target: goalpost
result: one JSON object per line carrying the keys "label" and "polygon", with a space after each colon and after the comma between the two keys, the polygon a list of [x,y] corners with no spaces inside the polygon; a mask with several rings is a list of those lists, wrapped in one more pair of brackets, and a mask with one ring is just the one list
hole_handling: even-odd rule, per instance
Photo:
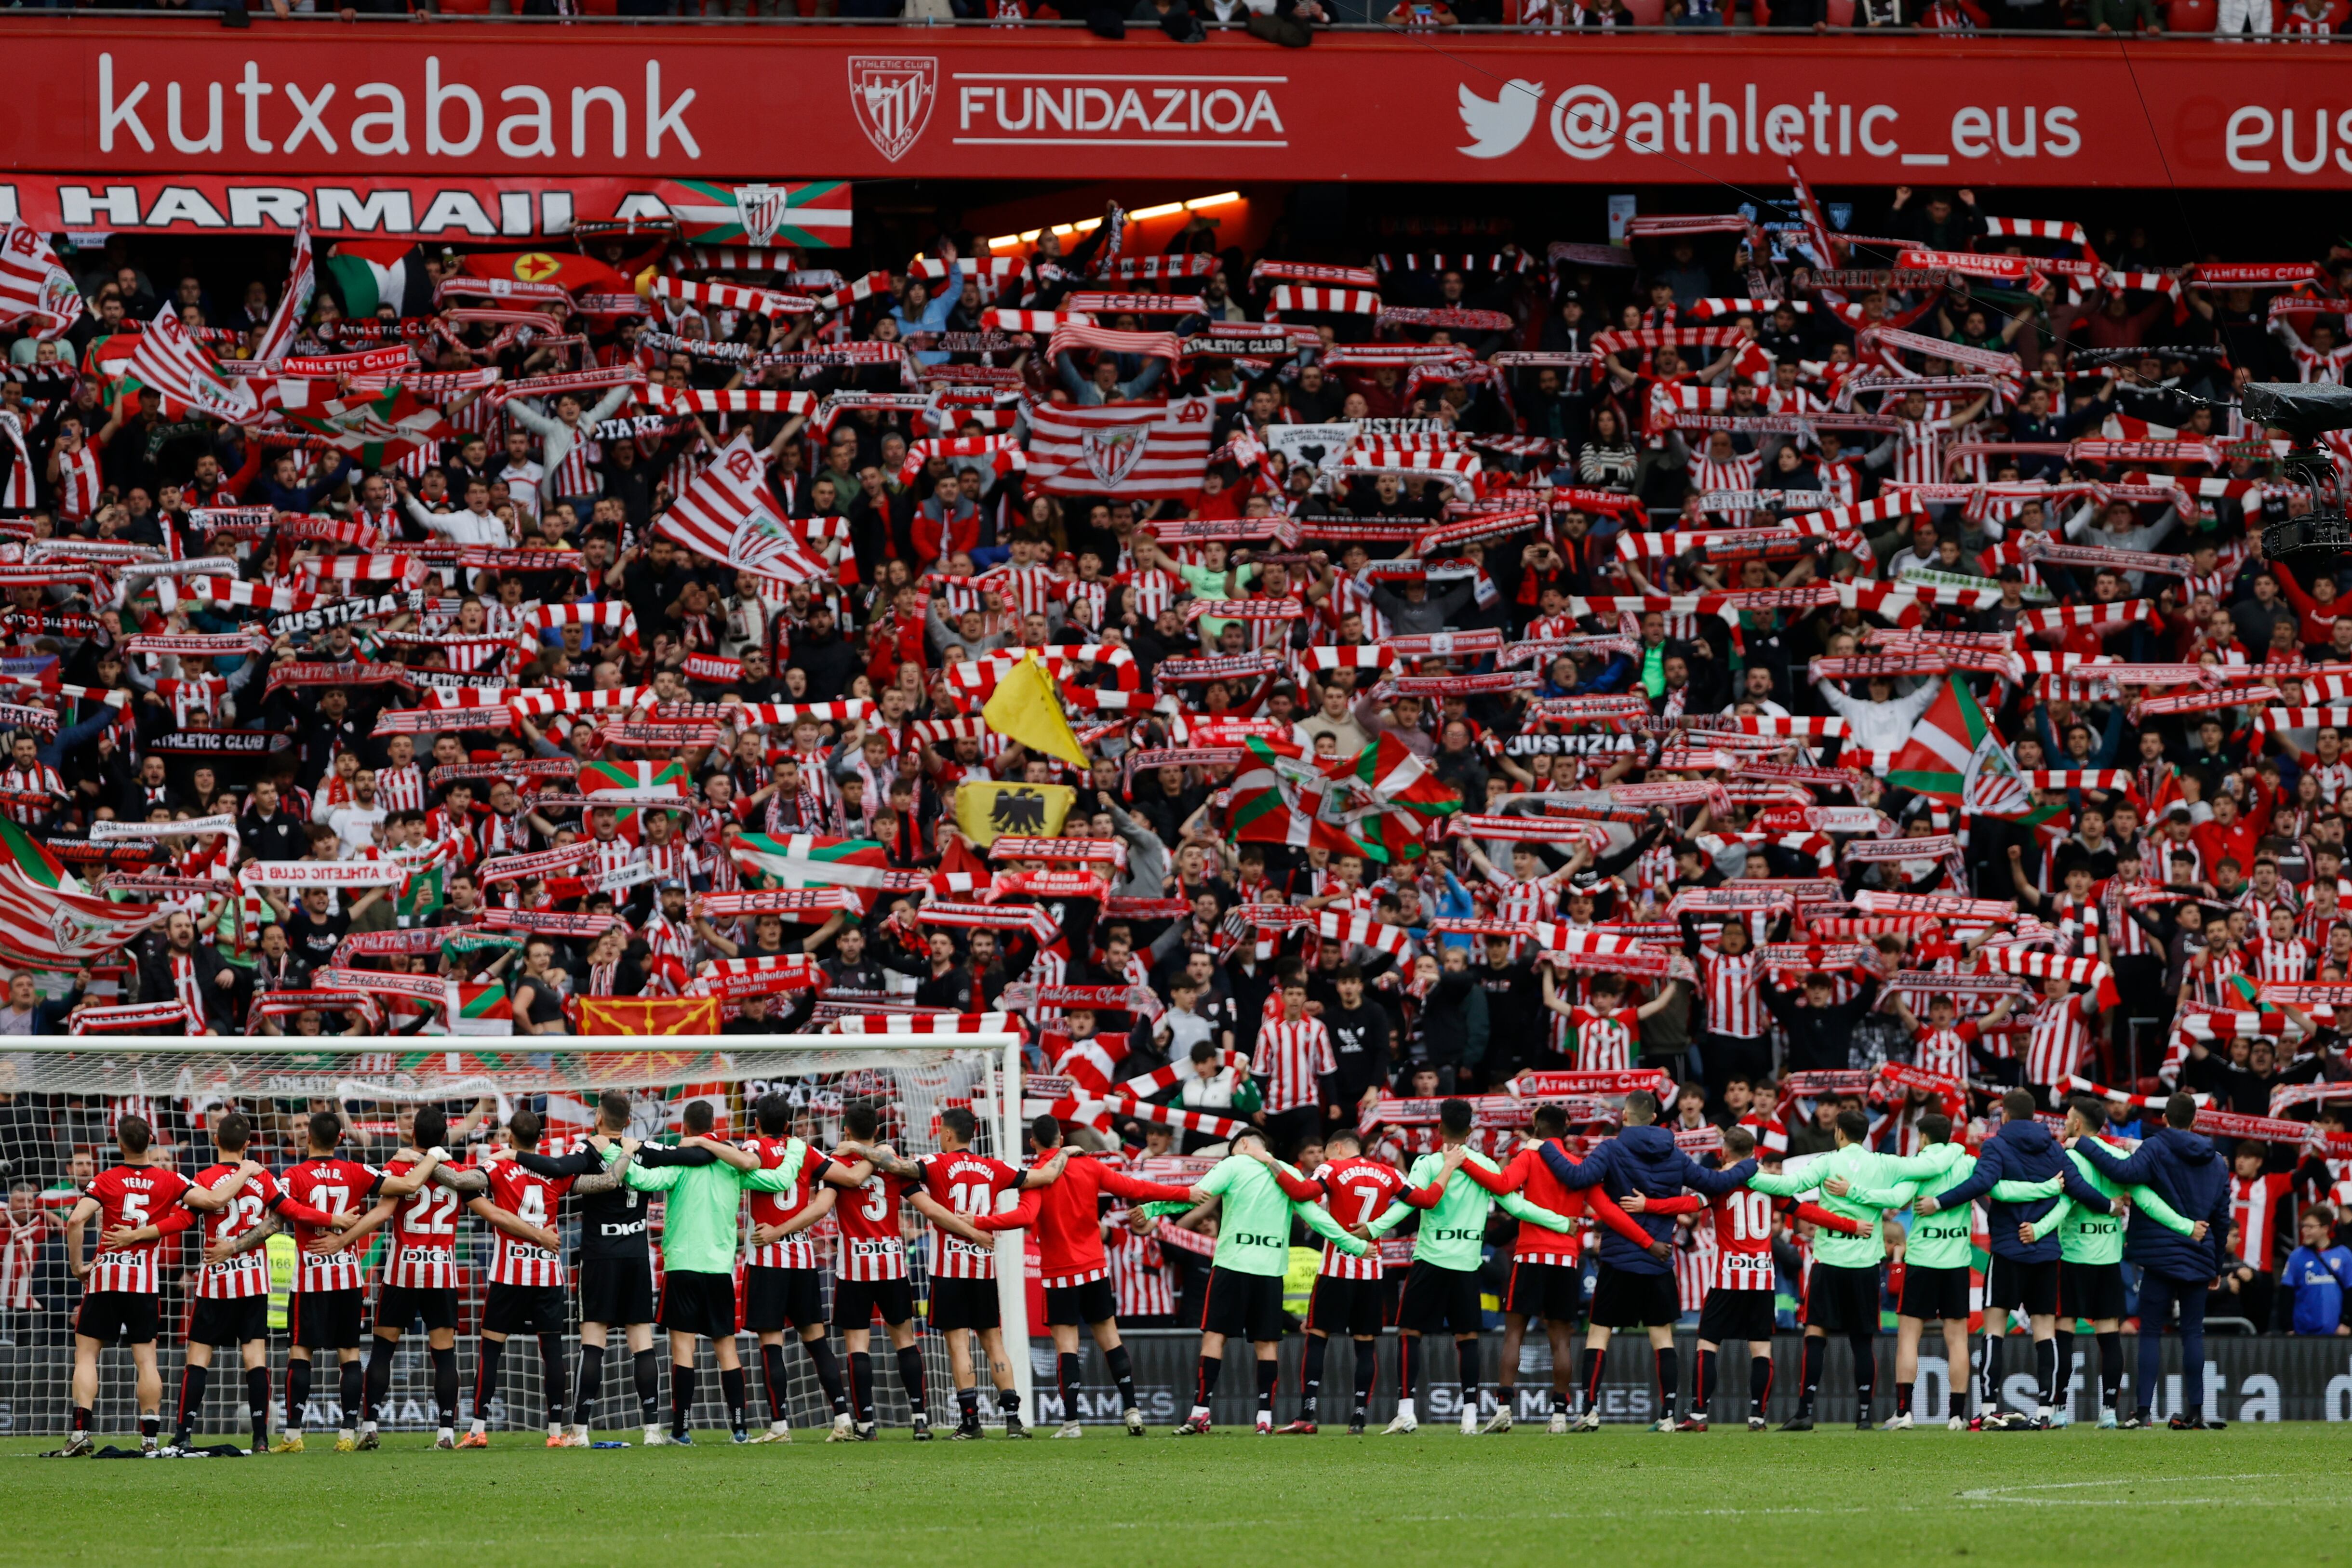
{"label": "goalpost", "polygon": [[[88,1150],[99,1171],[118,1161],[110,1130],[122,1113],[149,1117],[184,1176],[212,1163],[212,1114],[234,1106],[254,1120],[254,1156],[277,1172],[300,1157],[301,1124],[314,1109],[341,1106],[351,1126],[341,1154],[374,1164],[399,1145],[405,1112],[424,1103],[445,1106],[454,1124],[479,1104],[488,1113],[468,1141],[476,1155],[508,1111],[527,1103],[544,1115],[543,1152],[569,1152],[588,1131],[598,1095],[617,1089],[635,1102],[630,1134],[647,1139],[676,1131],[686,1103],[709,1099],[727,1136],[749,1135],[754,1102],[774,1091],[793,1103],[793,1132],[820,1153],[834,1146],[848,1106],[870,1103],[882,1117],[882,1138],[908,1157],[938,1151],[938,1114],[961,1104],[977,1116],[976,1151],[1021,1166],[1024,1151],[1019,1032],[924,1032],[927,1018],[880,1015],[841,1020],[842,1034],[758,1036],[504,1036],[0,1039],[0,1088],[47,1113],[57,1134],[54,1169],[17,1169],[8,1183],[46,1188],[38,1201],[54,1217],[36,1237],[31,1309],[0,1303],[0,1431],[60,1433],[68,1426],[73,1312],[82,1291],[67,1272],[62,1231],[72,1155]],[[175,1412],[199,1230],[164,1241],[160,1360],[166,1429]],[[1006,1233],[996,1241],[1003,1333],[1025,1418],[1035,1420],[1021,1233]],[[460,1226],[460,1420],[471,1418],[478,1324],[490,1255],[489,1228],[470,1218]],[[435,1422],[427,1340],[414,1323],[404,1333],[382,1423],[386,1431],[429,1430]],[[537,1348],[518,1338],[504,1355],[500,1392],[487,1412],[493,1431],[544,1427],[544,1398]],[[620,1430],[638,1424],[630,1356],[615,1331],[597,1397],[595,1426]],[[796,1331],[785,1331],[790,1418],[796,1432],[827,1425],[831,1414]],[[243,1434],[247,1423],[236,1349],[219,1347],[201,1432]],[[101,1355],[99,1430],[136,1431],[132,1357],[117,1348]],[[929,1417],[943,1431],[957,1418],[946,1343],[918,1312]],[[911,1412],[879,1319],[870,1324],[877,1419],[904,1425]],[[304,1426],[331,1432],[340,1422],[331,1356],[320,1353]],[[907,1208],[907,1252],[918,1304],[927,1301],[931,1228]],[[697,1427],[725,1427],[709,1345],[700,1349]],[[273,1432],[283,1424],[286,1353],[281,1300],[272,1301]],[[750,1377],[753,1427],[768,1417],[757,1336],[744,1330],[735,1342]],[[831,1312],[834,1221],[814,1227]],[[291,1242],[273,1239],[273,1286],[282,1292],[291,1274]],[[381,1233],[365,1244],[371,1331]],[[577,1375],[578,1307],[572,1291],[566,1375]],[[972,1360],[990,1412],[989,1367],[975,1337]],[[577,1223],[564,1206],[566,1257],[576,1265]],[[657,1197],[650,1218],[657,1267],[661,1214]],[[17,1245],[37,1228],[11,1219]],[[85,1259],[96,1251],[95,1223],[84,1236]]]}

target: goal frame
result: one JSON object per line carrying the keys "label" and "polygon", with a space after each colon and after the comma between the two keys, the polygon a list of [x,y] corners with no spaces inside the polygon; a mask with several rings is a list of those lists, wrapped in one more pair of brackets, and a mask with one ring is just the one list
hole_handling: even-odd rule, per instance
{"label": "goal frame", "polygon": [[[364,1055],[445,1049],[452,1052],[516,1051],[530,1054],[677,1050],[723,1052],[803,1049],[873,1058],[863,1065],[889,1067],[892,1058],[967,1051],[994,1052],[992,1116],[1000,1157],[1017,1169],[1024,1167],[1025,1122],[1022,1114],[1024,1036],[1015,1030],[937,1033],[725,1035],[474,1035],[298,1037],[278,1036],[0,1036],[0,1081],[15,1078],[15,1064],[27,1058],[80,1055],[151,1058],[159,1063],[197,1061],[225,1052],[282,1051],[314,1056]],[[1027,1307],[1024,1235],[1011,1230],[996,1237],[996,1277],[1002,1332],[1022,1406],[1033,1418],[1036,1408]],[[608,1086],[641,1086],[648,1082],[643,1074],[615,1073]],[[593,1089],[601,1086],[593,1075],[573,1086]],[[838,1063],[814,1071],[850,1071]],[[470,1091],[453,1086],[452,1097]]]}

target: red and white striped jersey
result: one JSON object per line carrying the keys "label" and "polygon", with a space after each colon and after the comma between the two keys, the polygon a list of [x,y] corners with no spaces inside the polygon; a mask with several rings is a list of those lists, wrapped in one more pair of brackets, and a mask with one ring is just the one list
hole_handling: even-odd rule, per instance
{"label": "red and white striped jersey", "polygon": [[58,475],[57,503],[60,519],[70,522],[83,522],[96,516],[103,483],[99,455],[86,444],[74,452],[58,451]]}
{"label": "red and white striped jersey", "polygon": [[1919,1070],[1965,1080],[1970,1075],[1969,1044],[1980,1038],[1980,1028],[1972,1020],[1961,1020],[1948,1029],[1937,1030],[1924,1024],[1915,1029],[1913,1038],[1916,1044],[1914,1063]]}
{"label": "red and white striped jersey", "polygon": [[102,1239],[107,1230],[126,1227],[135,1228],[160,1221],[189,1188],[191,1183],[167,1166],[117,1166],[100,1174],[83,1191],[101,1206],[94,1231],[101,1239],[84,1287],[88,1292],[120,1291],[154,1294],[160,1288],[157,1265],[161,1239],[120,1249],[106,1248]]}
{"label": "red and white striped jersey", "polygon": [[2250,944],[2246,951],[2252,966],[2252,972],[2262,982],[2303,982],[2313,977],[2320,949],[2308,940],[2294,936],[2283,941],[2263,937]]}
{"label": "red and white striped jersey", "polygon": [[377,770],[376,780],[379,804],[388,811],[422,811],[425,808],[426,795],[424,773],[415,763],[404,766],[388,766]]}
{"label": "red and white striped jersey", "polygon": [[[1391,1166],[1381,1161],[1357,1156],[1325,1162],[1309,1174],[1325,1188],[1325,1205],[1334,1220],[1344,1228],[1370,1223],[1394,1203],[1407,1188],[1406,1179]],[[1383,1278],[1383,1266],[1376,1250],[1358,1259],[1326,1242],[1318,1272],[1332,1278],[1377,1281]]]}
{"label": "red and white striped jersey", "polygon": [[1639,1039],[1640,1026],[1637,1009],[1626,1007],[1603,1013],[1580,1005],[1568,1014],[1568,1023],[1575,1037],[1575,1070],[1581,1071],[1628,1071],[1633,1064],[1633,1048]]}
{"label": "red and white striped jersey", "polygon": [[598,878],[624,872],[642,859],[641,847],[616,834],[613,839],[593,841],[595,850],[585,866]]}
{"label": "red and white striped jersey", "polygon": [[1066,601],[1068,621],[1089,631],[1100,632],[1107,613],[1110,584],[1103,580],[1067,580],[1058,584],[1058,591]]}
{"label": "red and white striped jersey", "polygon": [[1056,595],[1056,581],[1050,570],[1040,566],[1014,567],[1008,564],[973,578],[974,584],[996,594],[1010,608],[1020,614],[1045,614]]}
{"label": "red and white striped jersey", "polygon": [[2298,342],[2290,349],[2300,382],[2310,383],[2344,384],[2347,362],[2352,362],[2352,343],[2348,343],[2324,353]]}
{"label": "red and white striped jersey", "polygon": [[1499,890],[1494,917],[1512,921],[1549,921],[1556,918],[1560,878],[1551,876],[1520,881],[1490,868],[1486,880]]}
{"label": "red and white striped jersey", "polygon": [[[457,1286],[457,1238],[465,1201],[461,1194],[430,1181],[417,1192],[400,1201],[387,1228],[389,1239],[379,1278],[383,1285],[415,1289],[454,1289]],[[387,1177],[405,1176],[415,1168],[412,1161],[394,1161],[384,1167]]]}
{"label": "red and white striped jersey", "polygon": [[[1017,1186],[1026,1173],[1001,1161],[966,1150],[929,1155],[917,1161],[924,1189],[933,1200],[962,1217],[980,1218],[999,1212],[998,1195]],[[933,1227],[930,1270],[931,1278],[989,1280],[996,1278],[994,1248],[979,1246]]]}
{"label": "red and white striped jersey", "polygon": [[901,1226],[901,1198],[909,1183],[877,1171],[861,1186],[844,1190],[833,1213],[839,1231],[839,1249],[835,1267],[835,1280],[870,1281],[908,1278],[908,1266]]}
{"label": "red and white striped jersey", "polygon": [[1173,1280],[1156,1237],[1138,1235],[1123,1223],[1125,1211],[1115,1211],[1106,1221],[1115,1227],[1105,1238],[1105,1249],[1113,1286],[1116,1315],[1122,1320],[1173,1315],[1177,1309]]}
{"label": "red and white striped jersey", "polygon": [[578,434],[570,449],[547,476],[545,488],[552,499],[564,499],[597,495],[601,487],[594,465],[600,461],[603,455],[601,443],[588,439],[586,430],[576,427]]}
{"label": "red and white striped jersey", "polygon": [[1336,1059],[1328,1030],[1319,1018],[1305,1018],[1295,1021],[1276,1019],[1263,1026],[1252,1061],[1253,1071],[1262,1083],[1265,1110],[1270,1114],[1320,1103],[1319,1076],[1337,1074]]}
{"label": "red and white striped jersey", "polygon": [[1788,1134],[1784,1123],[1778,1117],[1761,1117],[1752,1112],[1740,1117],[1737,1124],[1748,1130],[1756,1138],[1758,1150],[1763,1154],[1785,1156],[1789,1145]]}
{"label": "red and white striped jersey", "polygon": [[1761,461],[1759,455],[1748,454],[1720,462],[1702,455],[1694,455],[1689,465],[1692,483],[1701,492],[1753,490]]}
{"label": "red and white striped jersey", "polygon": [[[500,1160],[487,1166],[490,1201],[530,1225],[553,1229],[558,1204],[573,1185],[574,1177],[547,1178],[524,1169],[514,1160]],[[536,1287],[563,1287],[568,1281],[562,1249],[544,1248],[499,1230],[488,1279],[490,1283]]]}
{"label": "red and white striped jersey", "polygon": [[[1702,1288],[1771,1291],[1777,1287],[1770,1243],[1779,1227],[1772,1199],[1766,1194],[1738,1188],[1712,1200],[1706,1210],[1711,1223],[1701,1228],[1713,1240],[1712,1265]],[[1685,1295],[1685,1306],[1693,1299]]]}
{"label": "red and white striped jersey", "polygon": [[2085,998],[2071,996],[2054,1000],[2046,999],[2032,1018],[2032,1031],[2026,1055],[2025,1072],[2027,1083],[2040,1085],[2063,1085],[2080,1064],[2089,1047],[2089,1032],[2084,1016]]}
{"label": "red and white striped jersey", "polygon": [[[751,1219],[756,1227],[785,1224],[803,1212],[814,1194],[816,1181],[831,1162],[805,1147],[793,1189],[788,1193],[749,1192]],[[814,1226],[772,1243],[750,1246],[745,1258],[748,1267],[813,1270],[821,1267]],[[760,1134],[739,1142],[739,1146],[759,1156],[763,1168],[780,1168],[789,1162],[792,1147],[799,1139]]]}
{"label": "red and white striped jersey", "polygon": [[1717,1034],[1743,1039],[1755,1039],[1767,1033],[1767,1024],[1759,990],[1761,972],[1754,948],[1737,955],[1702,953],[1701,965],[1708,1030]]}
{"label": "red and white striped jersey", "polygon": [[[263,1223],[280,1191],[274,1178],[265,1172],[248,1180],[223,1208],[199,1217],[203,1244],[207,1246],[245,1237]],[[194,1294],[201,1300],[243,1299],[269,1293],[268,1260],[265,1252],[257,1249],[217,1262],[204,1262],[199,1269]],[[192,1186],[208,1189],[236,1175],[238,1166],[226,1162],[201,1171]]]}
{"label": "red and white striped jersey", "polygon": [[[278,1181],[288,1197],[324,1214],[360,1211],[381,1183],[381,1176],[364,1164],[338,1158],[309,1159],[289,1167]],[[308,1251],[309,1243],[321,1236],[320,1228],[296,1220],[289,1229],[299,1251],[293,1290],[299,1293],[363,1289],[360,1258],[348,1249],[323,1255]]]}
{"label": "red and white striped jersey", "polygon": [[1943,482],[1943,422],[1932,416],[1917,421],[1899,418],[1895,479],[1900,484],[1936,484]]}
{"label": "red and white striped jersey", "polygon": [[1118,574],[1116,580],[1119,584],[1132,589],[1131,606],[1139,622],[1147,624],[1156,620],[1160,612],[1172,605],[1179,595],[1186,591],[1187,585],[1181,578],[1159,569],[1129,570]]}
{"label": "red and white striped jersey", "polygon": [[1719,1254],[1713,1228],[1694,1222],[1679,1226],[1672,1246],[1672,1258],[1679,1301],[1685,1312],[1701,1303],[1717,1277]]}
{"label": "red and white striped jersey", "polygon": [[2232,1176],[2231,1189],[2231,1218],[2237,1228],[2238,1240],[2235,1256],[2258,1270],[2267,1271],[2276,1269],[2279,1238],[2274,1221],[2279,1199],[2293,1186],[2293,1176],[2286,1173],[2266,1173],[2249,1179]]}
{"label": "red and white striped jersey", "polygon": [[[42,819],[68,795],[58,769],[38,761],[28,769],[11,766],[0,771],[0,790],[13,796],[28,797],[21,803],[13,802],[5,806],[5,816],[21,825],[30,826]],[[36,805],[29,797],[42,797],[45,803]]]}
{"label": "red and white striped jersey", "polygon": [[29,1311],[35,1301],[34,1281],[41,1250],[51,1230],[47,1216],[38,1211],[21,1218],[13,1213],[0,1212],[0,1310]]}

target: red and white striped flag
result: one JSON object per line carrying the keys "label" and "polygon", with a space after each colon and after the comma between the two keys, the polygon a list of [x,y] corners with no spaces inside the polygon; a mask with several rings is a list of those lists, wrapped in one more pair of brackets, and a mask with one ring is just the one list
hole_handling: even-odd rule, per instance
{"label": "red and white striped flag", "polygon": [[315,279],[310,236],[306,221],[298,227],[287,285],[254,352],[255,360],[272,361],[283,358],[291,345],[315,294]]}
{"label": "red and white striped flag", "polygon": [[252,386],[222,374],[212,356],[192,340],[172,306],[166,305],[141,337],[124,371],[144,389],[158,395],[165,413],[173,418],[193,412],[240,425],[257,423],[263,413],[260,401]]}
{"label": "red and white striped flag", "polygon": [[1190,399],[1175,403],[1158,402],[1082,407],[1040,404],[1030,411],[1030,474],[1036,489],[1047,494],[1181,497],[1199,491],[1208,462],[1213,408],[1205,399]]}
{"label": "red and white striped flag", "polygon": [[58,338],[79,322],[84,305],[72,279],[58,261],[46,235],[22,224],[13,224],[0,241],[0,320],[14,321],[28,319],[35,324],[35,337],[44,340]]}
{"label": "red and white striped flag", "polygon": [[778,515],[765,484],[768,460],[745,432],[738,434],[709,465],[698,474],[656,525],[656,530],[701,555],[786,584],[823,577],[826,564],[808,549],[788,521]]}

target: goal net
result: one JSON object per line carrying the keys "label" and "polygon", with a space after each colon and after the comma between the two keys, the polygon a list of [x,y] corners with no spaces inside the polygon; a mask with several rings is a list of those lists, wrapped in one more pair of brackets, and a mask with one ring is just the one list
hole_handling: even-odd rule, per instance
{"label": "goal net", "polygon": [[[882,1138],[908,1158],[939,1150],[940,1113],[961,1105],[976,1114],[978,1152],[1020,1162],[1020,1036],[1011,1032],[918,1033],[928,1019],[842,1019],[839,1035],[563,1038],[551,1043],[518,1038],[347,1039],[227,1045],[212,1040],[110,1038],[0,1042],[0,1088],[13,1096],[1,1129],[11,1191],[0,1263],[0,1430],[39,1435],[68,1430],[74,1316],[83,1288],[69,1274],[63,1228],[83,1182],[119,1161],[112,1131],[122,1115],[146,1118],[173,1167],[191,1177],[215,1160],[210,1130],[228,1109],[245,1112],[256,1131],[250,1155],[279,1172],[301,1157],[304,1124],[314,1111],[340,1108],[348,1125],[341,1155],[379,1165],[399,1146],[415,1107],[438,1104],[450,1117],[452,1156],[476,1164],[513,1109],[530,1107],[546,1123],[541,1151],[559,1155],[581,1146],[602,1093],[620,1090],[634,1102],[631,1135],[652,1141],[676,1135],[690,1102],[709,1101],[723,1137],[750,1136],[757,1101],[776,1092],[792,1105],[792,1132],[820,1153],[836,1145],[848,1108],[870,1104],[880,1117]],[[158,1350],[166,1437],[176,1413],[201,1228],[163,1242]],[[461,1211],[457,1249],[459,1419],[471,1420],[492,1232]],[[944,1426],[956,1417],[947,1343],[927,1322],[929,1225],[901,1206],[929,1419]],[[510,1340],[486,1416],[493,1431],[543,1428],[547,1408],[539,1346],[522,1334]],[[437,1422],[426,1336],[412,1322],[402,1336],[381,1424],[386,1431],[429,1430]],[[1033,1413],[1018,1235],[999,1239],[1000,1301],[1024,1413]],[[640,1417],[630,1353],[614,1328],[589,1421],[599,1429],[635,1429]],[[295,1259],[290,1237],[270,1240],[272,1431],[285,1425],[286,1304]],[[844,1328],[867,1326],[877,1420],[904,1426],[912,1407],[882,1322],[829,1328],[845,1369]],[[129,1350],[102,1353],[95,1424],[101,1434],[136,1432],[135,1372]],[[242,1435],[248,1427],[237,1351],[218,1347],[200,1433]],[[795,1431],[827,1425],[833,1413],[797,1333],[785,1331],[788,1416]],[[319,1352],[303,1427],[331,1433],[341,1424],[332,1354]],[[723,1429],[727,1419],[711,1343],[699,1345],[695,1427]],[[771,1410],[757,1335],[739,1329],[734,1343],[750,1382],[751,1426],[764,1427]],[[813,1228],[830,1319],[839,1238],[831,1216]],[[369,1352],[385,1234],[380,1229],[364,1246]],[[568,1201],[559,1209],[571,1277],[577,1282],[578,1222]],[[578,1379],[577,1290],[564,1342],[566,1383]],[[667,1340],[656,1330],[662,1418],[670,1410]],[[658,1286],[662,1207],[655,1194],[648,1217]],[[975,1341],[974,1360],[984,1390],[990,1369]],[[86,1259],[98,1246],[94,1222],[82,1243]]]}

